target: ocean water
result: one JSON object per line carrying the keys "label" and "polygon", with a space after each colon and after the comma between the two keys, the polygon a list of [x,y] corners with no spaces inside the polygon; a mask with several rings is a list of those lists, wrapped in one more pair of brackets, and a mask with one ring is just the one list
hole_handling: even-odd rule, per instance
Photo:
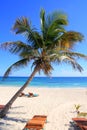
{"label": "ocean water", "polygon": [[[30,84],[28,85],[31,87],[42,87],[57,88],[81,88],[79,87],[83,88],[87,88],[87,77],[50,77],[52,78],[48,77],[34,77]],[[3,81],[1,76],[0,78],[0,86],[12,86],[21,87],[26,81],[28,77],[9,77],[4,80]]]}

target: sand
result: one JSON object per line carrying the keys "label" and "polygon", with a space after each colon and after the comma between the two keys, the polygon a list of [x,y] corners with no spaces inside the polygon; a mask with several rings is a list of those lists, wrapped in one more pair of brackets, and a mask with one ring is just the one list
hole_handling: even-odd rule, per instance
{"label": "sand", "polygon": [[[39,96],[37,97],[27,98],[29,97],[18,97],[14,103],[13,104],[7,115],[4,119],[0,119],[0,130],[22,130],[24,127],[27,121],[33,117],[35,115],[47,115],[47,122],[44,127],[45,129],[46,130],[74,130],[74,128],[71,124],[70,122],[72,122],[72,118],[77,116],[74,105],[76,104],[76,105],[80,104],[81,105],[80,110],[81,111],[87,112],[87,89],[85,88],[29,88],[29,87],[25,89],[24,92],[25,93],[31,92],[39,94]],[[14,94],[19,88],[17,87],[0,87],[0,104],[6,104]]]}

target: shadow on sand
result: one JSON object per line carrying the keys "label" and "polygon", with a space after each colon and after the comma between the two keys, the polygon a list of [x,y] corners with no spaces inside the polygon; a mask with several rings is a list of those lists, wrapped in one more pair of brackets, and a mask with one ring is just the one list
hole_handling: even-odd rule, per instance
{"label": "shadow on sand", "polygon": [[82,130],[77,126],[76,125],[74,122],[70,122],[70,124],[68,130]]}

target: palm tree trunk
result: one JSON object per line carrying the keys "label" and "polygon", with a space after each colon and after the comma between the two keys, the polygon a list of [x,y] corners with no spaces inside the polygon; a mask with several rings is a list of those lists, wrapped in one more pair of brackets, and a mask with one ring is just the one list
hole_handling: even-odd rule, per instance
{"label": "palm tree trunk", "polygon": [[35,68],[31,75],[26,82],[15,94],[5,106],[0,113],[0,118],[3,118],[6,114],[10,108],[11,106],[17,98],[21,93],[27,86],[31,81],[37,72],[38,70],[39,69]]}

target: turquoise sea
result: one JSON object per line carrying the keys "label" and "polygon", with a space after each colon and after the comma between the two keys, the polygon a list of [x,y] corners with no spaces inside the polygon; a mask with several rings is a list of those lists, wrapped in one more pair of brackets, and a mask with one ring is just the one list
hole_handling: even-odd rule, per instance
{"label": "turquoise sea", "polygon": [[[31,82],[29,86],[32,87],[42,87],[57,88],[80,88],[78,87],[84,88],[82,87],[87,88],[87,77],[50,77],[52,78],[46,77],[35,77]],[[21,87],[26,81],[28,77],[9,77],[4,80],[3,81],[1,76],[0,78],[0,86],[12,86]]]}

